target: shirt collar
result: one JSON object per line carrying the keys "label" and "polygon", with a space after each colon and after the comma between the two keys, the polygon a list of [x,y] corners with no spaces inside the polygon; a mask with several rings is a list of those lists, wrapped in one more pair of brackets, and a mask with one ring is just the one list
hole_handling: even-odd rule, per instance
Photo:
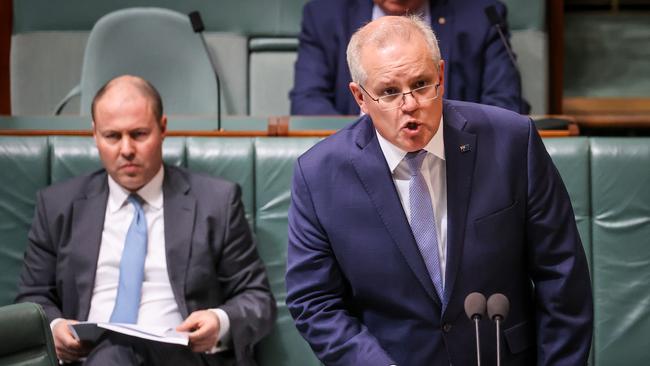
{"label": "shirt collar", "polygon": [[[404,158],[407,152],[394,145],[386,139],[375,129],[380,146],[392,174]],[[444,161],[445,159],[443,131],[443,117],[441,116],[439,125],[437,131],[428,143],[423,149]]]}
{"label": "shirt collar", "polygon": [[[428,23],[426,24],[431,24],[430,5],[429,1],[425,1],[424,5],[417,11],[411,13],[420,15],[421,19]],[[381,17],[386,16],[386,14],[378,5],[374,4],[372,11],[372,20],[375,20]]]}
{"label": "shirt collar", "polygon": [[[162,184],[164,177],[164,170],[163,165],[151,180],[136,192],[149,206],[156,210],[162,208],[163,204]],[[120,185],[109,175],[108,176],[109,195],[107,209],[109,212],[113,213],[120,209],[125,203],[131,192]]]}

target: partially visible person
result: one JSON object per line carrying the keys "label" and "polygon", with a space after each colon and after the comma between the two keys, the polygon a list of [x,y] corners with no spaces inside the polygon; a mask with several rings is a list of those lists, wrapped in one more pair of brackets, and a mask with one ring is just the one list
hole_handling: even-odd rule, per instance
{"label": "partially visible person", "polygon": [[301,34],[299,38],[298,57],[295,65],[294,86],[290,93],[291,115],[358,115],[361,111],[347,88],[351,78],[346,61],[346,48],[352,34],[360,27],[372,20],[387,15],[421,14],[432,27],[439,41],[442,57],[445,61],[445,98],[482,103],[501,107],[524,114],[529,113],[529,106],[521,97],[520,76],[513,65],[497,32],[487,19],[484,9],[489,6],[495,6],[503,22],[503,29],[508,39],[509,33],[506,23],[506,7],[500,2],[492,0],[313,0],[304,5]]}
{"label": "partially visible person", "polygon": [[[41,305],[51,323],[57,355],[62,362],[83,362],[88,365],[254,365],[252,346],[271,330],[276,310],[264,266],[259,257],[244,214],[240,189],[236,184],[164,164],[161,156],[167,121],[160,96],[150,83],[138,77],[122,76],[110,81],[98,91],[92,104],[93,132],[96,145],[104,168],[96,172],[53,185],[39,192],[16,302],[32,301]],[[174,328],[189,333],[189,347],[140,340],[108,333],[94,346],[75,340],[68,325],[79,321],[126,323]]]}
{"label": "partially visible person", "polygon": [[[289,212],[286,303],[299,331],[325,365],[337,366],[416,366],[476,364],[474,324],[463,311],[466,295],[477,291],[487,296],[502,292],[510,301],[510,312],[501,325],[500,349],[502,366],[586,365],[593,333],[593,301],[586,257],[579,237],[568,193],[530,118],[497,107],[442,99],[445,87],[444,67],[432,30],[423,21],[400,16],[378,18],[354,34],[347,51],[353,80],[348,86],[364,115],[352,124],[315,145],[296,161]],[[480,324],[482,364],[496,364],[495,324],[485,318]]]}

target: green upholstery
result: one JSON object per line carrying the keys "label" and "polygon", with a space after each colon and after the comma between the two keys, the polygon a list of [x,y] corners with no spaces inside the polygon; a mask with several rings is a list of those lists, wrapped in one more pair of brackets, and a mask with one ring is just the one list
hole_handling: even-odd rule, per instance
{"label": "green upholstery", "polygon": [[[650,138],[605,139],[577,137],[543,140],[564,181],[572,201],[583,244],[590,262],[595,298],[596,324],[593,365],[650,365],[650,356],[646,350],[646,336],[650,331],[650,248],[647,244],[650,234]],[[249,221],[255,232],[259,252],[266,266],[279,309],[276,328],[255,348],[260,365],[319,365],[305,341],[300,337],[284,304],[286,296],[284,282],[287,236],[287,212],[290,199],[290,181],[295,158],[317,142],[319,138],[285,138],[169,137],[163,145],[165,161],[207,174],[223,176],[242,185],[243,200]],[[15,296],[17,279],[35,202],[35,192],[46,185],[98,168],[100,163],[91,137],[50,136],[46,137],[0,136],[0,170],[11,173],[0,175],[0,269],[0,305],[9,304]],[[291,117],[292,128],[314,129],[326,128],[332,123],[330,119]],[[335,121],[341,124],[349,122],[343,118]]]}
{"label": "green upholstery", "polygon": [[310,138],[276,138],[274,139],[258,139],[255,146],[256,156],[256,224],[255,229],[259,245],[259,252],[266,265],[272,289],[278,305],[278,316],[275,327],[270,336],[263,340],[258,347],[258,359],[261,365],[269,366],[280,365],[294,365],[307,366],[320,364],[311,351],[307,343],[301,338],[293,324],[292,319],[285,304],[286,296],[284,277],[286,266],[286,248],[288,239],[287,226],[287,212],[289,207],[291,179],[295,159],[318,140]]}
{"label": "green upholstery", "polygon": [[165,108],[168,114],[186,114],[213,115],[217,113],[217,83],[210,59],[200,38],[193,30],[187,15],[161,8],[126,8],[108,14],[99,19],[93,28],[87,42],[81,76],[81,100],[80,111],[81,115],[89,115],[91,103],[98,89],[109,80],[118,75],[129,74],[140,76],[151,82],[157,88],[165,102]]}
{"label": "green upholstery", "polygon": [[0,202],[0,269],[0,305],[11,304],[16,294],[17,276],[22,266],[23,255],[27,240],[27,230],[31,224],[36,199],[35,192],[49,184],[49,165],[47,159],[49,154],[47,138],[41,137],[24,138],[0,137]]}
{"label": "green upholstery", "polygon": [[593,278],[596,322],[595,343],[595,363],[604,366],[616,365],[637,366],[650,365],[650,353],[648,349],[650,326],[650,138],[601,138],[591,140],[591,169],[593,221],[592,235],[593,245]]}
{"label": "green upholstery", "polygon": [[247,218],[252,228],[254,224],[253,214],[255,201],[254,154],[253,141],[249,138],[199,138],[187,138],[187,166],[190,170],[224,178],[234,182],[238,182],[242,190],[242,199]]}
{"label": "green upholstery", "polygon": [[251,115],[289,115],[290,109],[289,92],[293,85],[294,64],[297,56],[296,52],[298,44],[297,38],[257,38],[251,40],[249,44],[250,57],[249,76],[249,111]]}
{"label": "green upholstery", "polygon": [[49,324],[41,307],[33,303],[22,303],[0,307],[0,365],[13,366],[56,366],[58,363]]}

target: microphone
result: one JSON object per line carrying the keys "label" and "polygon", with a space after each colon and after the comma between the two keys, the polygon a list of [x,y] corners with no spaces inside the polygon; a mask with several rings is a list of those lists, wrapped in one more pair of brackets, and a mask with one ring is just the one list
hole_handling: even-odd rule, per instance
{"label": "microphone", "polygon": [[488,298],[487,303],[487,312],[490,319],[496,323],[496,334],[497,356],[497,366],[501,366],[500,359],[500,323],[505,320],[508,314],[510,305],[508,298],[504,295],[499,293],[495,293]]}
{"label": "microphone", "polygon": [[476,351],[477,357],[477,366],[481,365],[480,359],[479,322],[485,314],[486,310],[486,299],[484,295],[477,292],[473,292],[468,295],[465,299],[464,306],[465,312],[469,319],[473,321],[475,326]]}
{"label": "microphone", "polygon": [[484,11],[487,17],[490,24],[495,28],[498,33],[502,43],[506,50],[508,56],[519,77],[519,103],[520,113],[526,112],[524,106],[524,102],[522,96],[522,88],[521,73],[519,69],[513,52],[502,30],[503,24],[502,18],[500,16],[497,11],[496,6],[492,5],[485,8]]}
{"label": "microphone", "polygon": [[202,42],[215,75],[217,86],[217,113],[218,129],[221,129],[221,86],[216,63],[208,47],[204,37],[203,32],[205,28],[199,11],[191,11],[188,15],[194,32],[198,34]]}

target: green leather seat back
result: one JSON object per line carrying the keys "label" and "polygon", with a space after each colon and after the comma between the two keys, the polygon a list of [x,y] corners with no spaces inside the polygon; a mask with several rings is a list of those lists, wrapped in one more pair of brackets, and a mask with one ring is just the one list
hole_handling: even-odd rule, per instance
{"label": "green leather seat back", "polygon": [[0,140],[0,191],[0,265],[2,275],[0,277],[0,306],[12,303],[16,294],[18,276],[22,267],[24,253],[27,243],[27,234],[32,222],[36,197],[36,191],[48,185],[48,148],[47,137],[30,137],[18,138],[2,136]]}
{"label": "green leather seat back", "polygon": [[254,206],[255,198],[254,185],[255,181],[254,174],[254,163],[253,138],[213,138],[191,137],[186,140],[188,161],[187,168],[192,171],[220,177],[238,183],[242,190],[242,200],[246,213],[247,218],[252,228],[254,224]]}
{"label": "green leather seat back", "polygon": [[[289,115],[290,109],[289,93],[294,83],[294,65],[297,55],[298,40],[294,38],[259,38],[249,41],[250,62],[249,69],[249,102],[250,114],[255,116],[264,115],[274,115],[278,116]],[[273,90],[277,92],[270,93],[269,90]]]}
{"label": "green leather seat back", "polygon": [[589,175],[589,139],[582,137],[574,138],[550,138],[544,139],[544,144],[560,174],[570,196],[578,229],[585,252],[591,268],[592,255],[591,250],[591,211]]}
{"label": "green leather seat back", "polygon": [[8,366],[54,366],[58,365],[52,337],[49,324],[41,307],[33,303],[21,303],[0,307],[0,350],[0,364]]}
{"label": "green leather seat back", "polygon": [[157,88],[165,102],[165,111],[170,114],[188,114],[213,115],[217,113],[217,86],[214,71],[208,54],[199,36],[194,33],[188,16],[168,9],[149,7],[123,9],[112,12],[99,19],[92,29],[87,42],[81,76],[81,97],[80,114],[89,115],[92,100],[100,87],[115,76],[126,74],[141,76],[150,82]]}
{"label": "green leather seat back", "polygon": [[646,138],[592,138],[591,143],[591,169],[593,221],[593,285],[595,301],[595,363],[600,366],[620,365],[633,366],[650,365],[650,356],[648,336],[650,332],[650,141]]}
{"label": "green leather seat back", "polygon": [[260,138],[255,141],[256,161],[255,171],[256,183],[256,209],[255,230],[257,234],[259,252],[266,265],[268,275],[278,306],[278,316],[274,330],[257,347],[257,361],[262,366],[291,365],[307,366],[320,364],[307,344],[297,331],[285,304],[286,297],[285,278],[287,244],[288,240],[287,231],[287,216],[290,200],[290,191],[293,168],[296,158],[319,140],[314,138],[280,138],[266,139]]}

